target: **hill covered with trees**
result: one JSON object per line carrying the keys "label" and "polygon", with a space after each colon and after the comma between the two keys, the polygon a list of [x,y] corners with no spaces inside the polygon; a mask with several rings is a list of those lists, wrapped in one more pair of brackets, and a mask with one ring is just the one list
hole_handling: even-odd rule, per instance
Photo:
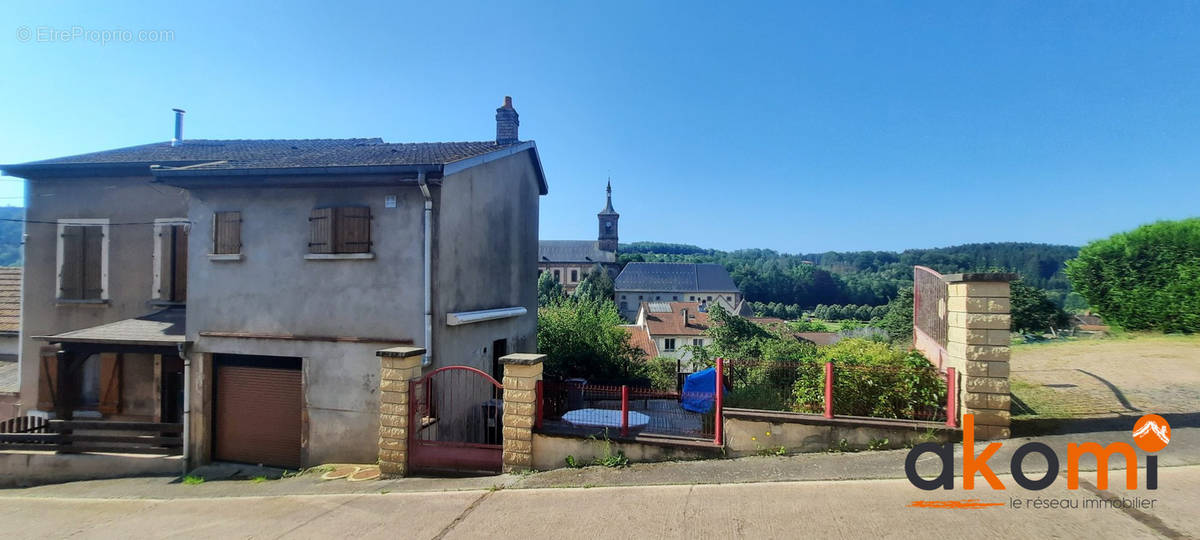
{"label": "hill covered with trees", "polygon": [[[19,221],[0,221],[0,266],[20,266],[22,262],[22,251],[23,223]],[[24,216],[24,207],[0,207],[0,219],[7,220],[22,220]]]}
{"label": "hill covered with trees", "polygon": [[637,242],[620,246],[620,262],[705,262],[722,264],[729,270],[735,282],[750,301],[767,305],[758,311],[770,313],[791,305],[809,310],[821,304],[830,305],[880,306],[889,302],[902,287],[911,285],[913,265],[926,266],[943,273],[989,270],[1015,271],[1021,275],[1026,284],[1046,290],[1051,299],[1061,306],[1071,289],[1064,272],[1064,262],[1078,255],[1079,248],[1072,246],[1029,243],[982,243],[930,249],[913,249],[900,252],[880,251],[830,252],[806,254],[789,254],[767,249],[746,249],[726,252],[691,245],[650,242]]}

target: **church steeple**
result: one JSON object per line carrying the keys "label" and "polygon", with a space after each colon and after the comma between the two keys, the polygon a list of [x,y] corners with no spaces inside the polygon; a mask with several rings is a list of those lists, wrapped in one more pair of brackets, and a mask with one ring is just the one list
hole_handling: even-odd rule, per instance
{"label": "church steeple", "polygon": [[598,214],[599,224],[598,244],[599,250],[616,253],[618,244],[618,225],[619,215],[614,209],[612,205],[612,197],[611,180],[609,180],[606,189],[607,198],[606,203],[606,207]]}

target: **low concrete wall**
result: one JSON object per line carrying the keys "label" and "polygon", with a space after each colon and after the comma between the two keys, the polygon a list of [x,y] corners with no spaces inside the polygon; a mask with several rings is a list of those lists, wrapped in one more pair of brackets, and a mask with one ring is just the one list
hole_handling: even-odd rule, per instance
{"label": "low concrete wall", "polygon": [[0,488],[22,487],[74,481],[139,476],[176,476],[182,473],[182,457],[148,456],[121,454],[58,454],[51,452],[26,452],[0,451]]}
{"label": "low concrete wall", "polygon": [[[536,470],[548,470],[566,467],[566,456],[572,456],[578,463],[589,464],[596,458],[604,455],[606,441],[602,439],[589,438],[576,435],[563,435],[534,432],[533,437],[533,454],[532,467]],[[610,453],[622,452],[632,462],[647,462],[706,459],[724,456],[723,450],[709,443],[685,441],[674,442],[651,440],[647,438],[639,437],[630,439],[613,439],[608,441]]]}
{"label": "low concrete wall", "polygon": [[828,420],[821,415],[744,409],[724,409],[724,436],[727,454],[734,457],[770,452],[782,447],[788,452],[821,452],[842,447],[842,439],[848,449],[865,449],[874,443],[879,448],[902,448],[921,442],[944,442],[961,439],[961,431],[946,427],[944,423],[893,419],[853,417],[836,417]]}

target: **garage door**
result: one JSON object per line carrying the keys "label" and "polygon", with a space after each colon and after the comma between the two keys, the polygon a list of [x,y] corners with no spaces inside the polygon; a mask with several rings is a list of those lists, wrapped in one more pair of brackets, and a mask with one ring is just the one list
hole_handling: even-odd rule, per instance
{"label": "garage door", "polygon": [[302,387],[300,359],[274,357],[221,355],[214,358],[216,369],[214,435],[214,459],[218,460],[294,468],[301,467]]}

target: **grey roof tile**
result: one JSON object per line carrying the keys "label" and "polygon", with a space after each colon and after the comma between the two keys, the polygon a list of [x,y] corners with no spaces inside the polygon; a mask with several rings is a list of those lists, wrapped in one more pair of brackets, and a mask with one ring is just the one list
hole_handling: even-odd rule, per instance
{"label": "grey roof tile", "polygon": [[738,292],[737,288],[729,274],[722,265],[706,263],[660,263],[632,262],[627,264],[615,281],[614,286],[617,290],[671,291],[686,292]]}
{"label": "grey roof tile", "polygon": [[616,262],[616,253],[600,250],[597,241],[553,240],[540,240],[538,248],[538,262],[588,263],[611,263]]}

